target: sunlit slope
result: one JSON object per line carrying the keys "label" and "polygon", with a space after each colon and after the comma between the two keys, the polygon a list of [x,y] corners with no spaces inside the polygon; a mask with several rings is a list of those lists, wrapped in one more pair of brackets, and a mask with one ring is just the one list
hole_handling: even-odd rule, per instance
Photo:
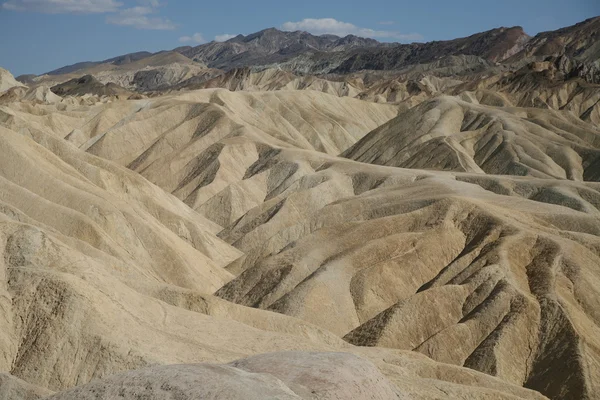
{"label": "sunlit slope", "polygon": [[367,135],[351,148],[344,152],[343,156],[359,161],[381,165],[409,168],[419,168],[510,175],[522,175],[535,177],[595,181],[600,180],[600,129],[567,113],[533,108],[499,107],[488,106],[462,100],[455,97],[443,96],[426,102],[405,112]]}

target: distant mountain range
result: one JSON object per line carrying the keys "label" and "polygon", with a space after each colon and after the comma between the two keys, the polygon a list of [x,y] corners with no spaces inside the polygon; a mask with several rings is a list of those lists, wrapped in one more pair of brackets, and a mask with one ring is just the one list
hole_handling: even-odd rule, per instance
{"label": "distant mountain range", "polygon": [[[600,58],[600,17],[595,17],[572,26],[554,31],[540,33],[530,38],[521,27],[498,28],[454,40],[407,44],[391,43],[382,43],[375,40],[351,35],[340,37],[333,35],[316,36],[302,31],[286,32],[271,28],[245,36],[239,35],[225,42],[211,42],[194,47],[186,46],[171,50],[211,68],[226,70],[242,67],[251,67],[258,70],[276,66],[294,73],[307,74],[345,74],[363,70],[398,70],[411,65],[429,63],[448,56],[473,55],[494,63],[514,63],[526,59],[565,55],[584,63],[597,63]],[[60,75],[72,73],[102,64],[123,65],[141,60],[162,53],[136,52],[97,62],[83,62],[67,66],[48,72],[47,75]]]}

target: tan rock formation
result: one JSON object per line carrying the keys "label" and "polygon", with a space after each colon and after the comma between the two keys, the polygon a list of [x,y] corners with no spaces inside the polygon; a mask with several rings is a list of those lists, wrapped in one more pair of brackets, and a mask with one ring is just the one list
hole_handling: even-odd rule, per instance
{"label": "tan rock formation", "polygon": [[52,98],[42,90],[13,92],[0,107],[0,286],[0,368],[5,372],[0,393],[31,400],[55,391],[54,399],[148,396],[167,399],[174,393],[183,398],[219,396],[225,389],[232,398],[376,398],[595,398],[600,392],[599,346],[600,187],[598,183],[599,129],[569,113],[546,109],[517,107],[506,93],[483,89],[430,99],[449,82],[423,79],[415,82],[424,102],[397,115],[401,105],[378,104],[316,90],[238,91],[208,89],[126,100],[113,97],[83,96]]}

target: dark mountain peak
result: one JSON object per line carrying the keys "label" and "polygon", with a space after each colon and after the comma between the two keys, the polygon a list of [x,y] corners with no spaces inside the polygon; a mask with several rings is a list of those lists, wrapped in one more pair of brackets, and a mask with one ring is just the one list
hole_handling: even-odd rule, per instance
{"label": "dark mountain peak", "polygon": [[522,51],[515,55],[511,60],[518,60],[531,57],[541,57],[567,55],[583,62],[594,62],[600,59],[600,24],[600,17],[594,17],[568,27],[566,27],[553,31],[541,32],[530,39]]}
{"label": "dark mountain peak", "polygon": [[245,38],[245,36],[241,34],[239,34],[234,37],[224,42],[225,43],[236,43],[243,42]]}
{"label": "dark mountain peak", "polygon": [[336,41],[336,46],[346,45],[361,46],[367,47],[372,46],[376,46],[380,44],[377,40],[370,38],[361,37],[351,34],[344,37],[338,38]]}
{"label": "dark mountain peak", "polygon": [[174,52],[180,53],[183,54],[183,53],[192,49],[192,46],[181,46],[171,50]]}
{"label": "dark mountain peak", "polygon": [[[332,34],[324,34],[319,36],[320,38],[333,41],[341,39],[339,36]],[[308,34],[311,34],[307,32],[305,32]]]}
{"label": "dark mountain peak", "polygon": [[502,26],[486,31],[485,31],[482,33],[489,32],[503,32],[512,30],[516,31],[520,31],[524,33],[525,33],[523,27],[521,26],[516,26],[508,27]]}
{"label": "dark mountain peak", "polygon": [[[350,34],[343,37],[327,34],[318,36],[305,31],[285,31],[272,27],[245,36],[240,34],[224,42],[212,42],[193,47],[188,46],[176,48],[174,52],[217,69],[230,70],[243,67],[262,68],[277,67],[301,74],[343,74],[365,70],[380,71],[401,70],[411,66],[435,63],[447,57],[477,57],[494,68],[496,63],[529,62],[531,58],[539,59],[544,57],[565,55],[583,63],[577,73],[586,76],[595,73],[593,68],[584,64],[600,59],[600,17],[595,17],[572,26],[530,37],[521,26],[499,27],[465,37],[451,40],[404,44],[396,43],[381,43],[376,40]],[[153,54],[146,52],[138,52],[117,57],[101,62],[87,62],[61,68],[50,74],[63,74],[107,62],[120,65],[148,58]],[[466,61],[459,59],[451,61],[460,66],[439,64],[440,68],[462,68]],[[165,56],[159,61],[174,60],[171,56]],[[146,64],[153,62],[150,57]],[[144,61],[135,65],[144,65]]]}
{"label": "dark mountain peak", "polygon": [[287,32],[281,31],[273,27],[271,27],[248,35],[244,37],[244,42],[249,42],[258,39],[281,37],[286,36]]}
{"label": "dark mountain peak", "polygon": [[102,61],[101,63],[111,63],[115,65],[122,65],[137,61],[142,59],[147,58],[154,54],[146,51],[137,52],[124,55]]}
{"label": "dark mountain peak", "polygon": [[261,35],[270,34],[281,34],[285,32],[273,27],[269,27],[258,32],[258,34],[263,34]]}
{"label": "dark mountain peak", "polygon": [[[521,26],[514,26],[512,27],[499,27],[495,28],[468,36],[467,38],[484,37],[497,37],[501,35],[509,35],[513,37],[522,36],[529,37]],[[454,40],[460,40],[459,38]]]}
{"label": "dark mountain peak", "polygon": [[576,24],[551,31],[540,32],[537,36],[555,36],[560,35],[571,34],[582,30],[593,29],[598,29],[600,26],[600,16],[596,16],[577,23]]}
{"label": "dark mountain peak", "polygon": [[78,84],[87,84],[92,82],[94,83],[98,82],[96,78],[91,75],[84,75],[84,76],[74,79],[74,83],[75,82]]}
{"label": "dark mountain peak", "polygon": [[23,74],[25,75],[20,75],[15,78],[17,81],[27,85],[33,82],[34,82],[34,78],[36,78],[36,75],[32,74]]}
{"label": "dark mountain peak", "polygon": [[154,54],[146,51],[142,51],[118,56],[101,61],[91,61],[81,62],[66,66],[60,68],[46,73],[49,75],[59,75],[71,73],[98,65],[108,63],[116,65],[122,65],[141,60],[141,59],[148,58]]}

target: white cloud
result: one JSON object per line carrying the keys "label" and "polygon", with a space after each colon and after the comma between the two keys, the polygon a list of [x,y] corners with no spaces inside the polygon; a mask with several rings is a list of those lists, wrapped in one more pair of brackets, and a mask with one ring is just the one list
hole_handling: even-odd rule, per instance
{"label": "white cloud", "polygon": [[187,43],[191,42],[201,44],[201,43],[205,43],[206,41],[201,33],[196,33],[191,36],[183,36],[179,38],[179,42],[183,43]]}
{"label": "white cloud", "polygon": [[144,5],[142,6],[147,6],[155,8],[160,6],[160,1],[158,0],[137,0],[139,4]]}
{"label": "white cloud", "polygon": [[216,35],[213,39],[217,42],[222,42],[226,41],[235,37],[237,35],[227,34],[223,34],[219,35]]}
{"label": "white cloud", "polygon": [[317,35],[326,34],[333,34],[339,36],[354,35],[362,37],[375,38],[389,38],[404,41],[416,41],[423,40],[423,36],[417,33],[405,34],[396,31],[376,30],[358,27],[351,23],[341,21],[331,18],[324,18],[320,19],[306,19],[296,22],[287,22],[282,25],[282,30],[291,31],[303,30]]}
{"label": "white cloud", "polygon": [[53,14],[72,13],[79,13],[83,14],[116,12],[123,4],[115,0],[8,0],[2,4],[2,8],[15,11],[25,11],[47,13]]}
{"label": "white cloud", "polygon": [[125,3],[115,0],[7,0],[0,7],[7,10],[37,12],[55,14],[62,14],[66,13],[79,14],[104,13],[111,13],[106,17],[106,22],[110,24],[133,27],[139,29],[166,30],[176,29],[176,25],[168,19],[161,17],[157,15],[157,8],[162,5],[160,0],[136,0],[139,6],[128,8],[123,8]]}
{"label": "white cloud", "polygon": [[171,30],[176,28],[175,24],[169,20],[161,17],[152,16],[155,12],[154,7],[142,6],[138,6],[119,11],[117,14],[111,15],[106,18],[107,23],[116,25],[133,27],[137,29],[158,30]]}

